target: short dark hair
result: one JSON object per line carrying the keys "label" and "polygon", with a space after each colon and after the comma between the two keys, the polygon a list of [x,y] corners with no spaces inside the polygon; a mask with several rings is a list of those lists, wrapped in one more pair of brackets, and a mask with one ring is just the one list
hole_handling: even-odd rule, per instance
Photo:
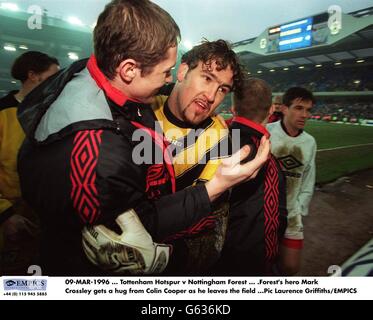
{"label": "short dark hair", "polygon": [[292,103],[295,99],[300,99],[304,101],[311,101],[314,105],[316,101],[314,96],[311,91],[301,87],[293,87],[291,88],[290,88],[284,93],[283,98],[283,105],[290,107]]}
{"label": "short dark hair", "polygon": [[226,40],[218,39],[220,40],[209,42],[211,41],[204,40],[201,44],[194,47],[183,55],[180,62],[188,64],[189,70],[191,70],[197,67],[200,60],[204,65],[211,66],[212,62],[215,61],[217,65],[217,71],[223,70],[230,66],[233,72],[233,86],[232,91],[235,91],[241,87],[243,77],[243,73],[237,56],[233,50],[232,51],[231,46]]}
{"label": "short dark hair", "polygon": [[242,116],[251,120],[255,120],[261,122],[267,117],[270,108],[272,104],[272,91],[268,83],[263,80],[256,78],[246,78],[242,83],[240,94],[235,94],[233,98],[234,107],[236,112],[238,116]]}
{"label": "short dark hair", "polygon": [[116,69],[122,61],[129,58],[133,59],[139,63],[143,74],[149,73],[153,67],[166,58],[166,51],[171,47],[177,46],[180,36],[180,30],[173,18],[164,10],[154,3],[148,0],[114,0],[105,6],[104,11],[100,14],[93,34],[95,55],[97,60],[97,64],[104,74],[110,79],[114,78]]}
{"label": "short dark hair", "polygon": [[11,74],[13,78],[21,81],[22,83],[26,81],[28,77],[28,72],[32,71],[38,74],[47,71],[50,67],[50,66],[54,64],[59,65],[59,63],[57,59],[46,54],[41,52],[35,51],[28,51],[17,58],[14,62],[11,69]]}

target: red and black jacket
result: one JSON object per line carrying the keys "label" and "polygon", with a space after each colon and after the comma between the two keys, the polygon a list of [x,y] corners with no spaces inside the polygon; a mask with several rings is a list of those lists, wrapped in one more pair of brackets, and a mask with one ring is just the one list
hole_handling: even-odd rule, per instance
{"label": "red and black jacket", "polygon": [[[113,88],[97,66],[95,57],[77,62],[67,69],[61,71],[42,84],[29,94],[18,110],[19,120],[26,134],[26,139],[19,153],[18,166],[23,197],[40,215],[42,227],[42,241],[41,264],[44,275],[93,275],[98,273],[84,256],[81,244],[81,229],[84,224],[103,224],[117,231],[115,217],[133,207],[155,241],[160,241],[176,233],[186,229],[212,212],[205,185],[186,189],[175,193],[175,181],[172,165],[165,150],[166,146],[163,137],[155,127],[155,118],[151,106],[130,100],[118,90]],[[145,146],[144,150],[152,150],[151,158],[142,163],[135,163],[132,157],[133,149]],[[140,128],[139,140],[133,133]]]}
{"label": "red and black jacket", "polygon": [[[259,172],[256,178],[233,188],[230,203],[230,213],[227,234],[221,258],[218,265],[218,274],[233,275],[257,276],[270,274],[272,266],[276,261],[279,251],[279,245],[285,231],[287,223],[286,196],[286,187],[285,178],[275,157],[271,155],[269,159]],[[247,160],[254,159],[263,134],[269,138],[269,132],[261,125],[242,117],[234,117],[231,124],[230,131],[239,130],[240,142],[240,147],[248,144],[251,148],[251,152]]]}
{"label": "red and black jacket", "polygon": [[274,111],[276,112],[273,112],[270,116],[268,120],[268,123],[272,123],[283,119],[283,113],[278,111]]}

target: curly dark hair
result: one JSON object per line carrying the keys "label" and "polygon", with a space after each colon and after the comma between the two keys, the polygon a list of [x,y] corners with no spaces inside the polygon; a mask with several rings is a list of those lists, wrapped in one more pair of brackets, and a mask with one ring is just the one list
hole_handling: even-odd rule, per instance
{"label": "curly dark hair", "polygon": [[184,54],[181,59],[181,62],[187,64],[190,70],[191,70],[197,67],[200,61],[206,66],[210,69],[212,64],[215,60],[217,67],[217,71],[223,70],[230,66],[233,72],[233,86],[232,91],[236,92],[240,92],[242,84],[243,78],[243,72],[238,57],[231,47],[230,43],[224,40],[220,39],[219,40],[213,41],[203,40],[202,43],[194,47],[189,51]]}

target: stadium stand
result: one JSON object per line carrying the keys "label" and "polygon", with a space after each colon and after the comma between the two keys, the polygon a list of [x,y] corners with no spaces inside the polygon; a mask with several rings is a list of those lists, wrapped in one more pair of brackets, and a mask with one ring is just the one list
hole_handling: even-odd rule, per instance
{"label": "stadium stand", "polygon": [[[92,40],[93,26],[88,26],[75,21],[71,21],[65,20],[60,17],[49,16],[46,10],[36,17],[35,13],[28,13],[27,8],[23,7],[18,11],[13,11],[0,6],[0,28],[1,32],[0,39],[0,97],[4,96],[8,91],[15,90],[21,85],[11,77],[10,72],[11,65],[15,58],[28,50],[41,51],[57,58],[62,68],[66,67],[76,60],[87,58],[93,53]],[[178,54],[178,61],[180,61],[181,56],[186,49],[181,44]],[[172,72],[174,76],[178,63]],[[40,27],[36,24],[40,22]]]}
{"label": "stadium stand", "polygon": [[[1,32],[0,43],[0,59],[1,63],[0,70],[0,97],[6,94],[6,93],[19,87],[19,84],[10,76],[10,67],[15,58],[28,50],[41,51],[55,57],[59,60],[61,67],[65,67],[71,64],[75,60],[88,57],[92,51],[91,41],[92,27],[75,25],[61,19],[48,16],[46,12],[43,12],[38,21],[34,19],[32,14],[22,11],[17,11],[7,10],[2,8],[0,11],[0,28]],[[42,24],[37,25],[39,21]]]}
{"label": "stadium stand", "polygon": [[373,103],[365,102],[345,102],[327,103],[319,102],[314,108],[312,115],[312,119],[331,121],[356,122],[360,119],[373,119]]}
{"label": "stadium stand", "polygon": [[314,92],[359,91],[373,91],[373,64],[363,63],[358,63],[354,60],[350,60],[340,65],[335,66],[333,62],[318,68],[312,66],[305,66],[301,69],[295,69],[291,71],[292,72],[280,70],[276,72],[270,72],[258,74],[256,76],[265,80],[272,86],[273,91],[278,92],[283,92],[288,88],[294,86],[302,86]]}
{"label": "stadium stand", "polygon": [[[234,44],[235,51],[239,54],[242,62],[250,76],[261,78],[270,84],[274,95],[282,94],[287,88],[294,86],[302,86],[312,91],[317,99],[317,104],[313,111],[313,118],[330,121],[339,121],[366,124],[371,123],[373,118],[373,58],[373,6],[365,9],[346,14],[342,13],[339,20],[335,18],[335,13],[329,14],[325,12],[280,25],[269,27],[257,37],[241,41]],[[226,99],[220,110],[229,113],[230,105],[230,100]]]}

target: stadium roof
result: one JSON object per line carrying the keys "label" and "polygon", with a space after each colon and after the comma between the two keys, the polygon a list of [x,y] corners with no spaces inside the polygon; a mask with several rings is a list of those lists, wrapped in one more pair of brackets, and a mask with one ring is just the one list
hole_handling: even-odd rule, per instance
{"label": "stadium roof", "polygon": [[[332,35],[325,33],[325,22],[328,17],[327,13],[321,13],[312,25],[318,28],[315,34],[325,42],[315,46],[290,51],[265,53],[260,47],[260,41],[268,36],[268,31],[271,27],[267,28],[262,34],[257,37],[235,43],[235,50],[240,54],[242,61],[250,67],[253,66],[267,69],[316,64],[327,62],[331,63],[347,59],[371,59],[373,64],[373,7],[342,15],[342,28],[338,34]],[[0,62],[0,96],[10,90],[18,88],[19,84],[10,77],[10,67],[15,58],[26,50],[36,50],[43,51],[58,58],[62,67],[69,65],[73,60],[89,56],[92,51],[92,43],[91,38],[92,28],[78,25],[72,25],[59,18],[50,17],[43,13],[43,26],[41,30],[30,29],[27,24],[31,14],[23,12],[15,12],[0,10],[0,18]]]}
{"label": "stadium roof", "polygon": [[92,43],[91,38],[92,28],[70,24],[57,18],[52,18],[45,15],[41,16],[42,21],[42,25],[40,29],[34,29],[27,24],[38,22],[30,19],[30,14],[23,12],[15,12],[2,10],[0,13],[0,28],[1,32],[0,37],[0,97],[8,91],[18,88],[17,82],[12,79],[10,75],[10,68],[16,57],[28,50],[32,50],[45,52],[58,59],[62,67],[69,65],[75,60],[89,56],[92,51]]}
{"label": "stadium roof", "polygon": [[336,63],[344,60],[373,58],[373,7],[353,12],[349,14],[342,14],[342,23],[337,33],[333,34],[330,30],[328,23],[329,14],[322,13],[313,17],[314,22],[312,32],[313,39],[318,39],[319,43],[310,43],[308,46],[294,50],[286,50],[282,51],[270,48],[271,42],[278,41],[273,46],[278,46],[279,39],[271,39],[270,30],[282,27],[278,26],[270,27],[257,37],[245,40],[235,43],[234,48],[239,54],[243,63],[250,67],[262,67],[268,69],[333,62]]}

